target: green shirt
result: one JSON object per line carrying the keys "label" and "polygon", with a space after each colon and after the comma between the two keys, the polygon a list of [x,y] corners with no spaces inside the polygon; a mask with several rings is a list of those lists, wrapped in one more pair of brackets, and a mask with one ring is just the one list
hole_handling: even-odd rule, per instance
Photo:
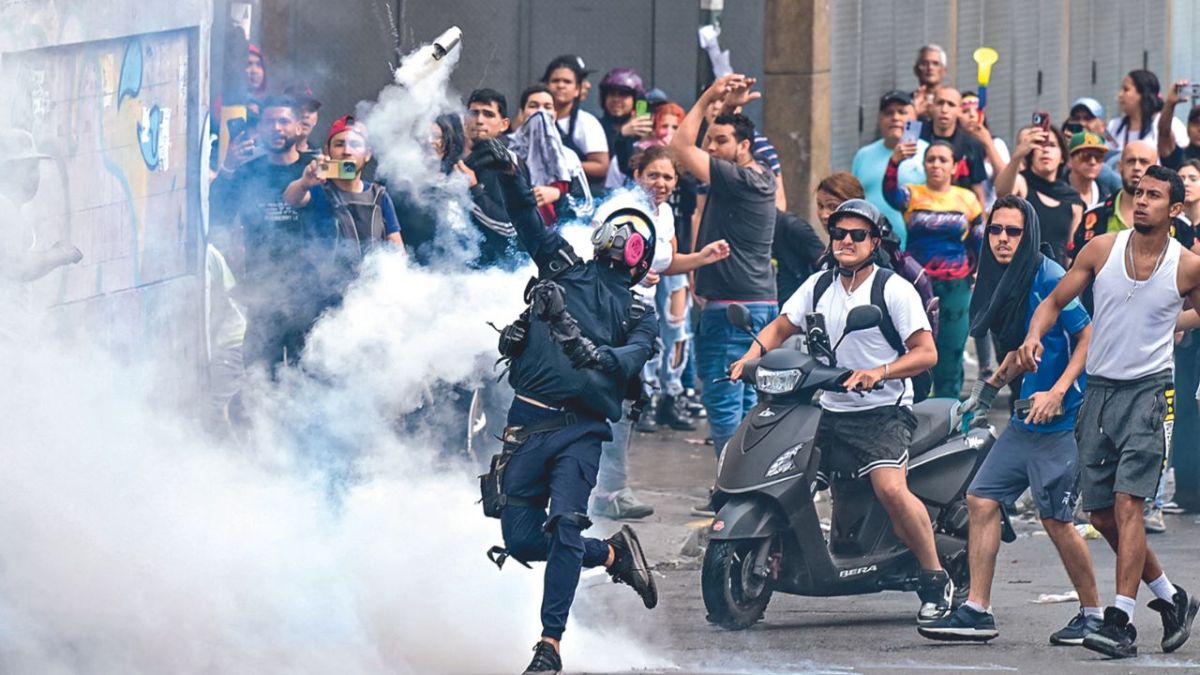
{"label": "green shirt", "polygon": [[1121,212],[1120,201],[1124,191],[1122,190],[1117,193],[1114,200],[1112,212],[1107,223],[1106,233],[1118,232],[1129,228],[1121,216]]}

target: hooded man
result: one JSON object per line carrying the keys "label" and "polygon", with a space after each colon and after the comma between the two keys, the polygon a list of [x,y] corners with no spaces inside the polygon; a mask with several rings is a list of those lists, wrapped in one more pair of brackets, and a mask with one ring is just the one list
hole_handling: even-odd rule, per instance
{"label": "hooded man", "polygon": [[[1020,398],[1030,402],[1028,411],[1019,408],[979,469],[967,492],[969,515],[968,558],[971,582],[968,600],[947,618],[918,629],[924,637],[940,640],[984,642],[999,636],[990,607],[990,594],[1001,535],[1001,508],[1011,508],[1026,489],[1030,488],[1044,527],[1053,542],[1081,601],[1081,610],[1064,628],[1049,636],[1052,645],[1080,645],[1086,635],[1099,629],[1103,619],[1089,549],[1073,525],[1079,478],[1079,454],[1074,435],[1075,414],[1082,403],[1086,354],[1091,332],[1089,316],[1077,300],[1064,309],[1053,329],[1042,338],[1043,358],[1036,371],[1026,373],[1020,384]],[[1034,310],[1066,273],[1044,250],[1037,216],[1030,202],[1012,194],[995,201],[987,227],[987,245],[983,247],[975,293],[970,304],[971,334],[981,340],[993,334],[997,353],[1005,358],[991,379],[977,382],[970,397],[957,408],[962,416],[986,414],[999,390],[1023,372],[1016,357]]]}

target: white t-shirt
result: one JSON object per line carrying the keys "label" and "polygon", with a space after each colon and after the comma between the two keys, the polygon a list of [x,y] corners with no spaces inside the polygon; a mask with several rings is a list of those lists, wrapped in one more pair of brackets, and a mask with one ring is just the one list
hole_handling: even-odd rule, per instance
{"label": "white t-shirt", "polygon": [[[1118,151],[1122,150],[1126,143],[1138,140],[1139,130],[1131,130],[1127,127],[1118,133],[1122,118],[1118,117],[1109,121],[1107,127],[1107,133],[1111,141],[1110,148]],[[1174,136],[1176,145],[1181,148],[1187,147],[1189,143],[1186,126],[1179,118],[1172,118],[1171,129]],[[1157,131],[1161,113],[1156,113],[1153,117],[1149,131],[1144,138],[1140,138],[1153,146],[1157,146]]]}
{"label": "white t-shirt", "polygon": [[[651,269],[655,272],[660,274],[671,265],[673,257],[672,241],[675,234],[675,223],[673,211],[669,204],[664,202],[657,207],[653,217],[656,241],[654,257],[651,264]],[[644,280],[633,286],[636,292],[653,302],[656,294],[656,287],[645,285]]]}
{"label": "white t-shirt", "polygon": [[[840,277],[835,279],[816,304],[816,311],[823,315],[831,344],[836,344],[843,334],[847,315],[854,307],[871,304],[871,290],[878,267],[868,278],[861,281],[852,294],[848,293]],[[920,330],[931,330],[919,295],[912,285],[897,274],[891,274],[884,288],[884,299],[894,327],[904,341]],[[877,368],[900,357],[878,327],[849,334],[837,349],[837,366],[854,370]],[[912,406],[913,398],[911,382],[907,380],[885,380],[881,390],[866,392],[862,395],[854,392],[821,392],[821,405],[823,409],[834,412],[860,411],[900,403],[906,406]],[[808,278],[782,307],[782,312],[797,328],[806,329],[804,318],[812,309],[813,292],[817,281],[825,272],[818,272]]]}
{"label": "white t-shirt", "polygon": [[[578,148],[581,161],[588,154],[600,152],[609,152],[606,135],[600,121],[592,114],[583,110],[579,110],[576,119],[575,131],[571,138],[574,145]],[[564,139],[570,130],[570,115],[556,120]]]}

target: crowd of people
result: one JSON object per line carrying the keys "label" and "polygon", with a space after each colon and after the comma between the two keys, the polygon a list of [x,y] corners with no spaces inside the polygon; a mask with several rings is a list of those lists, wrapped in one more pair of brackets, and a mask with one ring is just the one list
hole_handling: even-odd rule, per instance
{"label": "crowd of people", "polygon": [[[552,672],[580,566],[604,566],[653,605],[637,538],[627,528],[606,543],[581,537],[590,516],[626,520],[654,513],[629,487],[627,460],[631,438],[667,427],[691,432],[704,417],[717,458],[756,402],[755,390],[735,375],[764,349],[725,312],[735,302],[747,308],[752,330],[768,349],[805,328],[807,313],[820,310],[836,340],[851,306],[873,303],[878,272],[888,328],[845,340],[851,388],[871,393],[824,396],[819,443],[849,475],[870,480],[900,535],[922,563],[920,631],[935,639],[991,639],[996,633],[988,598],[1000,532],[999,511],[1032,487],[1034,505],[1080,594],[1080,614],[1051,639],[1125,657],[1136,652],[1131,622],[1138,579],[1149,584],[1164,623],[1166,652],[1186,641],[1197,601],[1169,582],[1138,532],[1163,532],[1164,468],[1175,413],[1174,385],[1197,377],[1176,364],[1176,354],[1197,348],[1189,336],[1176,346],[1175,316],[1194,287],[1195,218],[1200,218],[1200,107],[1191,108],[1186,126],[1173,116],[1189,82],[1175,82],[1163,92],[1154,73],[1136,69],[1122,80],[1113,118],[1095,98],[1076,99],[1057,125],[1049,112],[1033,111],[1010,145],[992,135],[979,95],[947,84],[945,50],[930,44],[918,53],[916,89],[885,92],[878,101],[879,139],[858,149],[850,168],[815,180],[816,227],[788,209],[780,157],[742,108],[759,98],[753,77],[721,76],[689,105],[651,87],[631,68],[615,68],[598,80],[600,118],[583,109],[592,72],[578,55],[559,56],[514,100],[490,87],[470,92],[460,112],[440,115],[423,139],[437,190],[467,187],[472,268],[516,269],[533,261],[549,284],[614,292],[602,269],[631,267],[635,308],[615,319],[655,324],[627,346],[610,330],[598,356],[570,356],[570,367],[598,369],[617,379],[636,371],[648,403],[591,411],[602,423],[558,444],[551,439],[576,427],[551,414],[576,405],[526,382],[534,365],[513,356],[516,399],[509,417],[513,447],[535,447],[546,462],[518,468],[531,488],[503,515],[507,557],[547,560],[545,631],[530,672]],[[351,115],[338,116],[324,139],[310,139],[322,105],[304,85],[269,93],[262,52],[250,49],[246,95],[251,117],[220,152],[212,189],[213,248],[245,313],[244,364],[271,369],[297,360],[315,317],[336,303],[362,257],[378,246],[403,250],[416,264],[437,265],[461,240],[433,211],[446,200],[363,178],[373,153],[370,130]],[[970,392],[958,412],[982,414],[1003,386],[1032,406],[1015,414],[969,491],[972,587],[969,602],[951,612],[951,582],[937,557],[924,509],[904,484],[908,441],[915,422],[908,408],[928,396],[957,399]],[[1088,551],[1074,526],[1078,494],[1093,523],[1118,553],[1118,598],[1102,612]],[[594,224],[597,267],[583,274],[555,231],[575,220]],[[570,457],[592,481],[540,473],[559,456]],[[560,340],[580,344],[545,305],[538,314]],[[972,338],[980,379],[971,387],[963,380]],[[605,317],[612,308],[580,305],[573,310]],[[1137,405],[1155,414],[1121,417]],[[1129,311],[1147,312],[1144,323],[1128,319]],[[712,499],[694,512],[713,516]],[[1122,331],[1145,332],[1128,345]],[[1195,356],[1178,359],[1195,371]]]}

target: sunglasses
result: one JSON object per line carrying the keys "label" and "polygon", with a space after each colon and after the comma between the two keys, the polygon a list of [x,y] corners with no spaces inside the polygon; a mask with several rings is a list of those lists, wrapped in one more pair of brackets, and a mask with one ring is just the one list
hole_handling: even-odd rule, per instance
{"label": "sunglasses", "polygon": [[838,227],[834,227],[830,228],[830,236],[832,241],[842,241],[848,234],[854,243],[863,243],[871,233],[868,230],[858,229],[851,230]]}
{"label": "sunglasses", "polygon": [[989,235],[998,236],[1003,232],[1010,238],[1016,238],[1021,236],[1024,231],[1022,227],[1011,226],[989,225],[987,231]]}

